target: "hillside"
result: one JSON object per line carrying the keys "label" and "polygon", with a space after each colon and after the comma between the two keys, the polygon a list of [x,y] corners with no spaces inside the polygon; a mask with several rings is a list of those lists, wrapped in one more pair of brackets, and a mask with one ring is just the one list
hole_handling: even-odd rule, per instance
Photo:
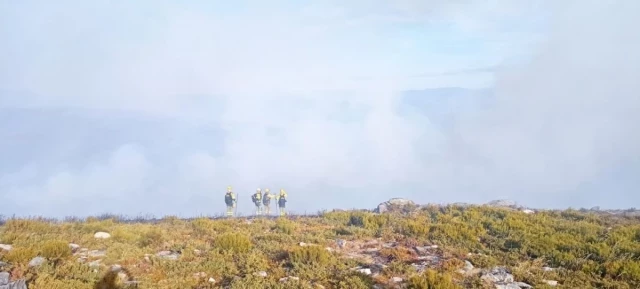
{"label": "hillside", "polygon": [[382,214],[366,211],[340,211],[324,212],[316,216],[292,216],[285,218],[181,219],[169,217],[153,222],[126,222],[117,218],[93,218],[60,222],[32,219],[9,219],[0,228],[0,272],[0,284],[11,279],[16,285],[26,280],[29,289],[108,288],[98,287],[103,277],[114,279],[118,286],[146,288],[444,288],[640,288],[640,218],[636,216],[606,214],[595,211],[533,211],[496,206],[451,205],[443,206],[418,206],[413,203],[391,203],[386,205]]}

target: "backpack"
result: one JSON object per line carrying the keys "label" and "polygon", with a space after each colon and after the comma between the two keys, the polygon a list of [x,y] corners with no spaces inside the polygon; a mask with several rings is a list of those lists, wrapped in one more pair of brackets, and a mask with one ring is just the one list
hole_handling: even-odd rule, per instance
{"label": "backpack", "polygon": [[270,195],[272,194],[265,194],[263,198],[263,203],[264,205],[268,205],[270,202],[272,196]]}
{"label": "backpack", "polygon": [[258,202],[260,200],[261,196],[261,194],[260,193],[256,193],[252,195],[252,201],[254,202]]}
{"label": "backpack", "polygon": [[227,193],[225,196],[225,203],[230,206],[233,204],[233,199],[231,195],[231,193]]}

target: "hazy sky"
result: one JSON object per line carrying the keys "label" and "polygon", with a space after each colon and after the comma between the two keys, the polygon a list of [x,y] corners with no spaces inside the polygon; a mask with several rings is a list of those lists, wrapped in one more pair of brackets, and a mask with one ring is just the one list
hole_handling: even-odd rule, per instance
{"label": "hazy sky", "polygon": [[256,188],[287,189],[290,210],[300,212],[337,208],[371,208],[390,197],[405,197],[420,202],[485,202],[506,197],[532,207],[640,207],[640,88],[640,24],[636,17],[639,1],[508,1],[427,1],[405,0],[383,1],[321,1],[314,5],[298,1],[102,1],[0,1],[0,215],[86,216],[104,213],[178,215],[218,214],[224,211],[223,193],[230,184],[240,196],[239,210],[247,214],[251,210],[250,195]]}

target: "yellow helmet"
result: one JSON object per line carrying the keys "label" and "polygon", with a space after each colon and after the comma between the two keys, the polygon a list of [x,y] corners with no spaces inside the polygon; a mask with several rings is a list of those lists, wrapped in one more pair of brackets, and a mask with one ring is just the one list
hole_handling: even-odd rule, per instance
{"label": "yellow helmet", "polygon": [[267,188],[266,190],[265,188],[265,192],[269,193],[270,191],[271,190]]}
{"label": "yellow helmet", "polygon": [[280,193],[283,194],[285,194],[286,193],[284,189],[280,189]]}
{"label": "yellow helmet", "polygon": [[259,188],[257,188],[256,191],[260,192],[262,190]]}
{"label": "yellow helmet", "polygon": [[232,189],[231,185],[230,187],[229,185],[227,188],[227,191],[231,191]]}

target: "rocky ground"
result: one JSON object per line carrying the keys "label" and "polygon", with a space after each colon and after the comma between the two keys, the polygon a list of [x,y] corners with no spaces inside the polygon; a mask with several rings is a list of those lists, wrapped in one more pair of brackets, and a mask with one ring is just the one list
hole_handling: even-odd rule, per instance
{"label": "rocky ground", "polygon": [[[0,289],[79,288],[443,288],[638,288],[640,273],[621,268],[627,266],[640,266],[637,262],[617,263],[615,252],[606,259],[583,260],[571,259],[574,250],[559,241],[535,240],[550,246],[547,255],[539,255],[539,244],[519,242],[508,235],[500,236],[499,226],[511,227],[506,231],[512,235],[535,233],[527,229],[527,222],[541,232],[552,232],[545,225],[562,235],[562,228],[573,224],[585,233],[584,239],[592,239],[590,234],[606,237],[614,230],[634,232],[640,237],[640,222],[636,219],[627,219],[623,222],[599,218],[597,214],[573,211],[567,216],[519,207],[512,202],[496,201],[482,207],[460,204],[451,207],[419,206],[409,200],[392,199],[377,206],[374,212],[336,212],[313,218],[300,218],[295,220],[253,219],[212,220],[204,219],[189,221],[167,218],[157,224],[122,224],[109,220],[88,220],[84,222],[56,224],[30,220],[12,220],[0,228]],[[640,246],[616,239],[627,255],[640,256]],[[612,273],[603,275],[581,274],[591,266],[596,266],[597,260]],[[577,251],[582,251],[579,235],[575,242],[570,241]],[[606,241],[593,246],[608,246]]]}

